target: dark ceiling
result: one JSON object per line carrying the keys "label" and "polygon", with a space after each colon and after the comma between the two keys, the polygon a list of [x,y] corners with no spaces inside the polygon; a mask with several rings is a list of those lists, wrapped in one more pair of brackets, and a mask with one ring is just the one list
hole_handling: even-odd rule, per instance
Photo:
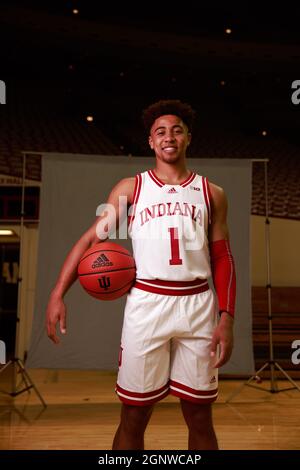
{"label": "dark ceiling", "polygon": [[[131,7],[129,2],[103,7],[103,2],[77,1],[20,1],[10,0],[1,2],[0,12],[1,68],[0,78],[7,83],[7,106],[13,104],[23,109],[41,107],[51,112],[79,119],[86,114],[93,114],[96,120],[108,133],[112,134],[114,123],[137,122],[143,107],[160,98],[179,98],[190,102],[197,111],[203,126],[230,129],[248,135],[259,134],[264,128],[271,135],[288,139],[297,144],[300,125],[300,108],[291,103],[291,83],[300,77],[300,6],[265,2],[218,2],[188,4],[140,3],[140,7]],[[231,34],[226,34],[225,28],[231,28]],[[74,8],[79,10],[78,14],[73,13]]]}

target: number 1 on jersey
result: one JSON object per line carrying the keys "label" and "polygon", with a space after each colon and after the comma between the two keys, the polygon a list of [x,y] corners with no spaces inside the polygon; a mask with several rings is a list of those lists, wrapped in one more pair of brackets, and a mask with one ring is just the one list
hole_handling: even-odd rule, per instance
{"label": "number 1 on jersey", "polygon": [[182,260],[179,255],[179,245],[178,232],[178,228],[176,227],[169,227],[168,230],[170,234],[171,250],[171,259],[169,260],[169,264],[172,265],[180,265],[182,264]]}

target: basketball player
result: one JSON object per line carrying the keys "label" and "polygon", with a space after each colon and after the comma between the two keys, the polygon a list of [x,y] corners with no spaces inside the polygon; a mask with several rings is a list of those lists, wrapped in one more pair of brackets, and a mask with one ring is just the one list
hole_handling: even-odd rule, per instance
{"label": "basketball player", "polygon": [[[129,227],[137,270],[136,283],[127,296],[119,359],[119,369],[116,391],[122,403],[120,423],[113,442],[113,449],[144,449],[144,433],[155,403],[170,393],[180,398],[183,415],[189,431],[188,447],[195,450],[219,449],[212,421],[212,403],[216,400],[218,392],[218,368],[229,360],[233,344],[233,321],[235,301],[235,267],[230,249],[227,222],[227,200],[223,189],[187,168],[186,152],[191,140],[191,131],[195,112],[189,105],[176,100],[162,100],[148,107],[143,113],[143,120],[149,135],[149,145],[156,155],[155,167],[136,176],[121,180],[111,191],[107,202],[114,206],[119,220],[127,215],[125,209],[119,210],[119,196],[126,196],[131,208]],[[77,266],[82,255],[90,247],[99,241],[98,222],[108,215],[102,214],[74,246],[66,258],[47,307],[47,324],[48,336],[57,344],[56,324],[60,323],[60,332],[66,334],[66,309],[62,298],[77,277]],[[216,299],[206,280],[211,274],[214,282]]]}

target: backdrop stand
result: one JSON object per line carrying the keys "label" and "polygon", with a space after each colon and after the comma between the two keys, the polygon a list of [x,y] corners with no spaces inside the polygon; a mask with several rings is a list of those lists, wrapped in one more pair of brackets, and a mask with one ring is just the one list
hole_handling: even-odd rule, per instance
{"label": "backdrop stand", "polygon": [[[25,206],[26,162],[26,153],[23,151],[23,161],[22,184],[21,212],[20,223],[20,245],[19,266],[18,289],[18,301],[17,312],[16,329],[15,352],[15,356],[6,363],[0,370],[0,375],[9,368],[12,368],[12,388],[10,392],[0,391],[2,393],[15,397],[26,391],[29,392],[33,389],[44,407],[47,406],[39,391],[30,377],[21,359],[18,357],[19,341],[21,301],[21,289],[23,265],[23,242]],[[22,381],[17,385],[17,377],[19,373]],[[23,388],[20,386],[23,384]]]}
{"label": "backdrop stand", "polygon": [[[289,375],[274,359],[273,334],[272,315],[271,292],[272,287],[271,282],[271,272],[270,249],[270,227],[268,201],[268,160],[252,160],[255,161],[264,161],[265,199],[265,238],[266,248],[267,270],[267,283],[266,287],[268,295],[268,316],[269,338],[269,358],[267,362],[234,392],[229,397],[225,402],[227,403],[235,397],[246,385],[262,391],[266,391],[272,393],[278,393],[284,391],[296,389],[300,392],[300,388],[296,383]],[[265,388],[251,383],[253,380],[259,383],[263,380],[260,376],[261,372],[268,368],[270,371],[270,388]],[[277,383],[277,379],[275,373],[275,369],[279,370],[293,386],[279,389]]]}

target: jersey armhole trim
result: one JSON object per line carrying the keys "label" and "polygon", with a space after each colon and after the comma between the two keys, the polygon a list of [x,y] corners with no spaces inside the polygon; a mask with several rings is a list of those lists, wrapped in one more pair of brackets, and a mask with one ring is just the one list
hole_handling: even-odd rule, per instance
{"label": "jersey armhole trim", "polygon": [[202,183],[204,195],[205,203],[207,208],[208,216],[208,223],[211,224],[211,201],[212,199],[208,181],[207,178],[202,176]]}
{"label": "jersey armhole trim", "polygon": [[135,217],[136,207],[140,195],[142,183],[142,176],[141,174],[137,174],[135,177],[135,184],[133,196],[133,202],[131,206],[130,207],[130,213],[128,216],[128,223],[131,225]]}

